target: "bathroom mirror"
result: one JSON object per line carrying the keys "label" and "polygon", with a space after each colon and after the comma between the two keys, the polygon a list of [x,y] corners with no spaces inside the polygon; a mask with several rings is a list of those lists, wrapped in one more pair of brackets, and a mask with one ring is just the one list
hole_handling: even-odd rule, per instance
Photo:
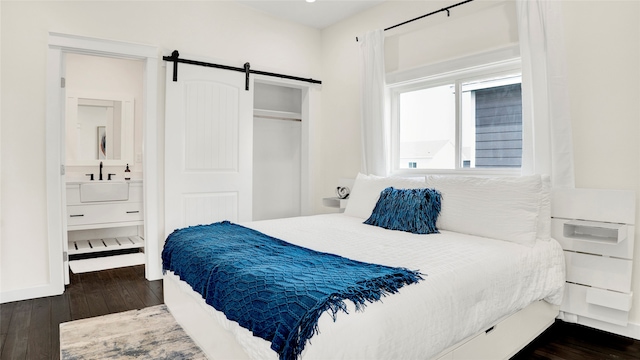
{"label": "bathroom mirror", "polygon": [[121,95],[89,94],[80,94],[68,93],[66,104],[66,135],[65,144],[67,165],[86,166],[96,165],[102,161],[104,165],[124,165],[128,163],[133,163],[134,105],[133,96]]}

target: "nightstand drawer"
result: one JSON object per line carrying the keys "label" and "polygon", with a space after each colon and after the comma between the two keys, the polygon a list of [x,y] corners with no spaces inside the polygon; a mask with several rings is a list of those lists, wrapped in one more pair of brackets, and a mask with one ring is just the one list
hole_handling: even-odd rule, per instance
{"label": "nightstand drawer", "polygon": [[583,240],[575,238],[567,237],[564,234],[565,223],[571,221],[567,219],[553,218],[551,221],[551,236],[558,241],[564,249],[584,253],[598,254],[620,258],[628,259],[632,259],[634,250],[634,239],[635,227],[629,224],[626,228],[625,240],[616,244]]}
{"label": "nightstand drawer", "polygon": [[564,298],[560,310],[570,313],[622,326],[626,326],[628,322],[629,310],[632,299],[632,293],[621,293],[574,284],[567,283],[565,287]]}
{"label": "nightstand drawer", "polygon": [[589,304],[597,305],[619,310],[625,311],[629,311],[631,309],[632,301],[632,293],[620,293],[591,287],[587,289],[586,302]]}
{"label": "nightstand drawer", "polygon": [[571,252],[565,251],[566,271],[566,281],[591,286],[604,289],[608,289],[627,293],[631,291],[631,276],[632,260],[610,258],[601,256]]}

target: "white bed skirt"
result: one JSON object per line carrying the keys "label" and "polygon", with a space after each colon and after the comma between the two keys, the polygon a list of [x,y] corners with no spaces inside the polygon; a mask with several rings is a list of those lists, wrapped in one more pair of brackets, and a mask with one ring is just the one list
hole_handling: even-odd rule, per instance
{"label": "white bed skirt", "polygon": [[[206,303],[203,298],[188,285],[170,271],[164,277],[164,301],[176,320],[207,355],[211,359],[255,359],[257,354],[246,353],[246,344],[240,344],[234,333],[249,331],[230,321]],[[553,323],[559,312],[559,306],[540,300],[514,314],[508,316],[481,332],[443,350],[433,358],[438,360],[469,359],[508,359],[528,344]],[[268,348],[270,344],[262,339],[254,337],[256,341],[251,346],[263,346]],[[273,352],[273,359],[277,359],[277,354]]]}

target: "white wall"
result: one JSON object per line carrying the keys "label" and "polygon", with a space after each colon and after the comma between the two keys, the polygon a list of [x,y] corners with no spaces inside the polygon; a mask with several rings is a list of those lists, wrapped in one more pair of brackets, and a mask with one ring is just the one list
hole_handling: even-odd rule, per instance
{"label": "white wall", "polygon": [[640,34],[640,1],[578,1],[574,2],[563,2],[573,132],[574,142],[576,186],[586,188],[627,189],[636,191],[636,241],[633,267],[632,290],[635,294],[629,320],[640,327]]}
{"label": "white wall", "polygon": [[[249,60],[253,69],[321,79],[320,54],[320,34],[318,30],[277,20],[232,2],[167,2],[163,1],[125,2],[69,2],[65,1],[19,2],[2,1],[0,14],[2,66],[1,70],[2,122],[1,155],[2,177],[0,190],[2,222],[0,233],[0,293],[42,286],[49,283],[45,172],[45,89],[48,31],[159,46],[165,56],[176,48],[185,59],[192,55],[216,59],[229,65],[240,66]],[[159,135],[158,158],[159,174],[163,173],[164,62],[159,59],[158,112]],[[160,178],[159,198],[164,184]],[[164,206],[160,197],[159,206]]]}
{"label": "white wall", "polygon": [[[563,5],[572,120],[574,133],[576,187],[635,190],[640,199],[640,1],[563,1]],[[319,161],[324,169],[323,184],[318,184],[316,197],[330,196],[338,178],[353,178],[360,168],[360,119],[358,58],[359,52],[354,38],[369,30],[387,27],[449,5],[450,1],[403,2],[390,1],[330,27],[322,31],[323,99],[323,124],[318,143],[334,143],[325,148]],[[451,17],[439,14],[390,31],[386,35],[385,57],[387,72],[396,71],[501,46],[518,40],[513,1],[476,1],[451,10]],[[635,246],[633,292],[640,295],[640,246]],[[630,320],[640,327],[640,296],[634,296]],[[640,226],[636,227],[636,238],[640,245]],[[640,225],[640,205],[638,205],[636,224]]]}

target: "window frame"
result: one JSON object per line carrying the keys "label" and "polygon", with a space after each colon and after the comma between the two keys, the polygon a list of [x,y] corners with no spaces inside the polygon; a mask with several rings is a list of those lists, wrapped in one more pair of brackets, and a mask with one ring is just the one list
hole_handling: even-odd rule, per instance
{"label": "window frame", "polygon": [[[391,84],[386,85],[387,100],[389,105],[389,137],[389,162],[391,175],[445,174],[450,175],[520,175],[522,168],[464,168],[461,161],[462,139],[461,125],[462,121],[462,106],[461,91],[463,83],[495,76],[507,75],[517,73],[522,74],[521,59],[517,57],[511,59],[457,69],[448,69],[448,71]],[[455,119],[455,137],[456,141],[455,152],[455,169],[420,169],[416,168],[400,169],[399,164],[400,109],[399,104],[400,95],[405,92],[415,91],[453,83],[455,87],[455,104],[456,108]]]}

